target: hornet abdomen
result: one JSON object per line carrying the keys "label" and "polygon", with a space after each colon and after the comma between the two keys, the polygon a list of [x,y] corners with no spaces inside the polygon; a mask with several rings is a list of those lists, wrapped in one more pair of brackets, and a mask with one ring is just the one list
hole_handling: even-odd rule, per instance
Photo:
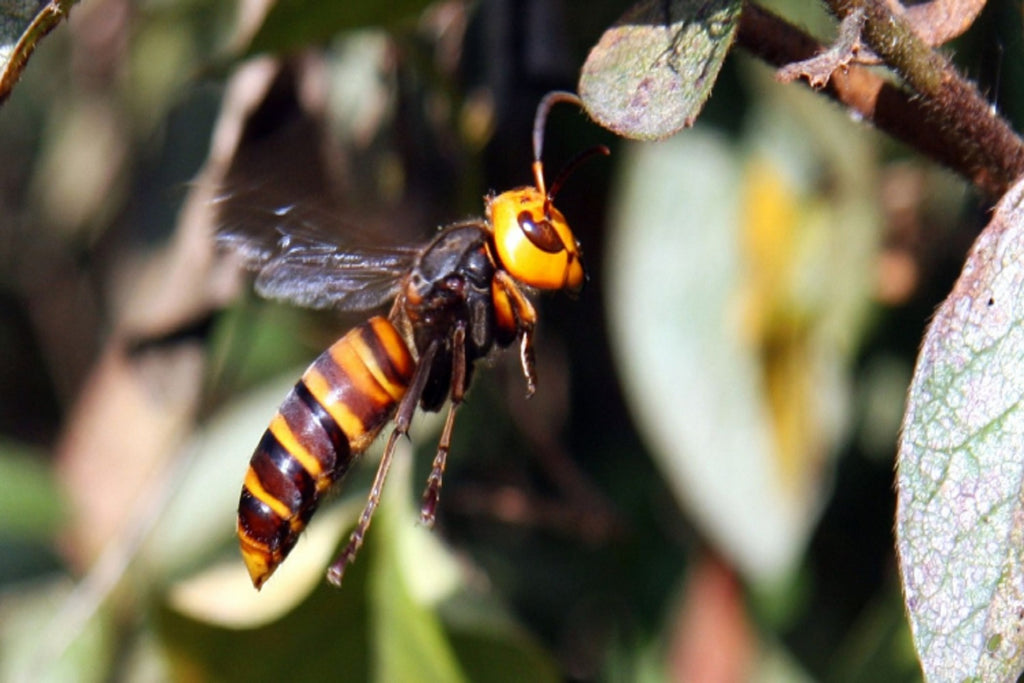
{"label": "hornet abdomen", "polygon": [[238,510],[238,535],[244,560],[254,584],[258,589],[290,552],[319,503],[323,493],[344,476],[354,459],[369,446],[406,392],[416,363],[401,335],[387,318],[375,317],[346,333],[311,364],[280,406],[252,456],[245,479]]}

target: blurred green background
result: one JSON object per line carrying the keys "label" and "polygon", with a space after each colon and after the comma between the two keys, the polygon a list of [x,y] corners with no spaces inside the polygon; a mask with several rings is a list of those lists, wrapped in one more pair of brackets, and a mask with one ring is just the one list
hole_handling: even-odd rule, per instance
{"label": "blurred green background", "polygon": [[[435,532],[420,528],[415,507],[436,444],[437,416],[414,422],[411,449],[402,449],[369,540],[339,592],[322,575],[364,499],[379,448],[372,449],[261,593],[251,590],[234,541],[234,511],[248,459],[277,405],[307,363],[360,318],[308,312],[258,300],[213,251],[214,193],[248,200],[255,216],[307,201],[319,229],[363,242],[417,243],[447,222],[481,214],[483,194],[531,182],[529,134],[536,102],[549,89],[572,89],[590,46],[626,7],[609,2],[279,2],[265,16],[254,3],[87,1],[42,44],[0,116],[0,593],[0,676],[5,680],[639,680],[908,681],[920,678],[905,620],[893,547],[893,461],[905,390],[925,323],[951,284],[986,213],[965,182],[861,124],[802,86],[777,84],[769,70],[735,49],[697,126],[661,143],[619,141],[567,106],[553,111],[544,148],[549,179],[581,148],[607,143],[613,156],[582,167],[557,199],[581,243],[590,279],[580,297],[539,296],[538,393],[527,402],[514,352],[481,364],[458,420]],[[1012,122],[1022,113],[1019,6],[993,1],[950,53]],[[824,37],[828,20],[806,2],[776,2],[775,10]]]}

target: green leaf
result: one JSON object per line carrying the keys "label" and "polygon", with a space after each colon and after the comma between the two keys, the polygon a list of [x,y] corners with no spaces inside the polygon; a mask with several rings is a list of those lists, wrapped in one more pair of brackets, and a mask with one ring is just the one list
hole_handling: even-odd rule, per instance
{"label": "green leaf", "polygon": [[1024,289],[1024,181],[1013,187],[1001,200],[992,219],[972,248],[960,277],[926,333],[909,394],[898,460],[897,539],[905,597],[915,642],[926,677],[935,680],[1015,680],[1024,668],[1024,613],[1021,609],[1024,581]]}
{"label": "green leaf", "polygon": [[109,666],[118,645],[115,625],[109,610],[101,608],[92,612],[87,619],[82,619],[83,595],[81,589],[73,589],[63,577],[49,582],[38,581],[21,585],[17,590],[7,590],[0,598],[0,653],[0,681],[21,681],[98,683],[109,679]]}
{"label": "green leaf", "polygon": [[[367,573],[373,563],[360,561],[351,567],[345,577],[345,589],[339,590],[324,581],[294,609],[273,622],[253,628],[228,628],[178,612],[173,605],[163,607],[157,612],[160,641],[167,652],[173,680],[271,681],[294,680],[370,681],[370,652],[366,629],[367,611]],[[254,603],[265,599],[262,594],[250,589],[247,600]],[[372,555],[374,540],[371,536],[365,549]]]}
{"label": "green leaf", "polygon": [[[486,595],[468,594],[461,568],[436,534],[417,524],[418,510],[414,510],[411,454],[408,442],[399,445],[382,501],[356,562],[349,567],[340,590],[324,579],[325,566],[348,536],[331,531],[343,520],[347,532],[363,503],[363,490],[355,497],[359,503],[319,512],[294,552],[259,594],[253,590],[235,553],[224,567],[211,569],[173,587],[161,615],[163,641],[172,653],[171,670],[203,679],[400,681],[523,680],[543,682],[559,680],[553,660],[507,619]],[[457,599],[463,604],[471,601],[477,611],[447,619],[443,606]],[[323,557],[311,559],[311,546],[321,546],[319,524],[333,541]],[[413,429],[420,435],[437,431],[421,421]],[[300,576],[302,563],[310,564],[314,576]]]}
{"label": "green leaf", "polygon": [[[628,402],[639,429],[675,495],[717,547],[748,580],[767,585],[783,579],[802,554],[830,485],[829,471],[848,423],[850,365],[862,332],[870,294],[870,267],[879,220],[870,201],[872,164],[862,138],[834,133],[846,123],[822,106],[802,108],[787,101],[753,116],[740,146],[701,127],[655,145],[631,145],[625,154],[608,249],[607,291],[613,350]],[[840,179],[828,191],[819,184],[824,170]]]}
{"label": "green leaf", "polygon": [[59,489],[41,454],[31,452],[26,448],[9,443],[0,443],[0,537],[27,539],[47,539],[57,531],[61,516],[61,497]]}
{"label": "green leaf", "polygon": [[282,52],[325,41],[340,31],[371,27],[392,27],[403,18],[414,19],[430,3],[423,0],[386,0],[382,2],[324,2],[317,0],[281,0],[275,3],[249,46],[249,53],[270,52]]}
{"label": "green leaf", "polygon": [[460,663],[467,673],[468,680],[492,683],[516,683],[520,681],[530,681],[534,683],[553,683],[563,679],[550,656],[528,637],[507,623],[496,624],[492,622],[463,624],[461,630],[453,632],[452,643]]}
{"label": "green leaf", "polygon": [[406,566],[419,560],[404,553],[402,539],[409,534],[422,535],[429,532],[414,526],[415,515],[409,498],[412,466],[410,452],[394,459],[391,475],[391,485],[385,489],[381,506],[377,511],[375,528],[370,530],[382,540],[392,539],[390,543],[380,542],[369,580],[369,600],[372,618],[372,641],[375,647],[375,663],[376,681],[454,683],[467,680],[458,664],[436,611],[413,594],[405,573],[409,571],[436,572],[430,562]]}
{"label": "green leaf", "polygon": [[636,5],[606,31],[591,51],[582,70],[578,90],[590,115],[607,128],[626,137],[648,140],[664,138],[692,125],[710,94],[735,33],[741,6],[739,0],[674,0],[670,2],[647,0]]}

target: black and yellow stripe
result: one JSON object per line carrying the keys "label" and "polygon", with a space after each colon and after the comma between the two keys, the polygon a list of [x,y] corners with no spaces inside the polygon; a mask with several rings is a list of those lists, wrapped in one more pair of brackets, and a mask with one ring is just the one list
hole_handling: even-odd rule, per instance
{"label": "black and yellow stripe", "polygon": [[353,459],[369,446],[406,392],[415,368],[415,361],[397,329],[384,317],[375,317],[348,332],[313,362],[282,404],[252,456],[239,503],[237,531],[242,554],[254,585],[258,590],[288,554],[317,507],[322,493],[344,476]]}

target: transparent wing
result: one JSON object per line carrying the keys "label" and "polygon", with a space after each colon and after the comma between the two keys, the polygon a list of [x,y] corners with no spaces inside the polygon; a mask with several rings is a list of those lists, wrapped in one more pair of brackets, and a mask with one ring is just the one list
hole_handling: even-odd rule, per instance
{"label": "transparent wing", "polygon": [[[370,247],[343,245],[325,237],[312,221],[293,205],[273,210],[270,217],[263,211],[256,221],[237,220],[219,230],[217,237],[218,246],[239,256],[246,267],[256,273],[255,289],[261,296],[310,308],[361,311],[377,308],[389,302],[398,294],[402,278],[414,264],[420,248],[397,246]],[[253,225],[273,220],[273,230],[264,230],[262,235],[254,234]]]}

